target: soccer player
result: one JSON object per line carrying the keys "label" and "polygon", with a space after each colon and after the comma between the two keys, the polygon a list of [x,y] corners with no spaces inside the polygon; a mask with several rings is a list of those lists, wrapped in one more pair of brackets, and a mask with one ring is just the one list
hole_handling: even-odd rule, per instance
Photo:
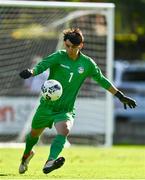
{"label": "soccer player", "polygon": [[54,79],[58,81],[62,84],[63,90],[63,94],[59,100],[55,101],[45,100],[42,96],[40,100],[40,104],[37,109],[32,121],[31,131],[26,137],[26,146],[23,154],[21,163],[19,169],[19,173],[24,173],[27,169],[28,164],[34,154],[33,147],[38,141],[40,135],[45,128],[52,128],[53,124],[55,126],[57,134],[51,144],[50,149],[50,153],[46,162],[43,168],[43,172],[46,174],[62,166],[65,161],[65,157],[58,157],[62,150],[66,141],[68,135],[73,124],[74,116],[74,104],[79,90],[84,81],[88,77],[92,77],[100,86],[108,91],[117,97],[124,105],[125,110],[128,106],[131,108],[136,108],[136,101],[126,96],[115,87],[102,73],[100,69],[96,63],[92,59],[81,52],[81,50],[83,47],[84,38],[82,34],[81,30],[76,28],[77,29],[70,29],[64,30],[64,42],[65,50],[61,50],[57,51],[50,55],[46,57],[40,62],[32,69],[26,69],[20,72],[20,78],[26,79],[30,77],[35,76],[46,71],[49,67],[50,71],[49,79]]}

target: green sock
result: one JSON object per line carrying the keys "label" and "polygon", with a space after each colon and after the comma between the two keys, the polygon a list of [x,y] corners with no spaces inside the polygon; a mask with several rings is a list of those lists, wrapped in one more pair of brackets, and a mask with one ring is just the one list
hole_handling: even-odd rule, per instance
{"label": "green sock", "polygon": [[30,133],[26,136],[26,147],[25,148],[24,155],[29,153],[32,149],[34,145],[38,142],[39,137],[32,137]]}
{"label": "green sock", "polygon": [[66,141],[66,136],[61,135],[57,135],[53,141],[50,148],[50,154],[48,158],[49,160],[52,159],[56,159],[62,150]]}

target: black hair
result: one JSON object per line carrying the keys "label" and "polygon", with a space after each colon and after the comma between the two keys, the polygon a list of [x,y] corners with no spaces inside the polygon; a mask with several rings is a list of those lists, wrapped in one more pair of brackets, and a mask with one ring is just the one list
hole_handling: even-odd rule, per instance
{"label": "black hair", "polygon": [[76,28],[77,29],[67,29],[63,31],[64,35],[64,41],[68,40],[74,45],[78,45],[84,41],[84,38],[80,29]]}

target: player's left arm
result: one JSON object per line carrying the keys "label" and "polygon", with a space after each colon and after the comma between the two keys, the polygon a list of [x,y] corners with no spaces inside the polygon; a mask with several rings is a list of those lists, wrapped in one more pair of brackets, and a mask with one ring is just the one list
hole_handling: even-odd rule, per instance
{"label": "player's left arm", "polygon": [[127,105],[128,106],[131,108],[135,108],[136,106],[137,105],[135,100],[131,98],[126,96],[125,94],[124,96],[124,93],[120,91],[105,77],[102,73],[99,67],[98,68],[96,64],[95,63],[94,70],[94,74],[92,76],[95,81],[97,81],[98,84],[102,87],[107,90],[119,99],[121,103],[123,103],[125,109],[127,109]]}
{"label": "player's left arm", "polygon": [[122,94],[124,93],[120,91],[113,85],[111,85],[108,89],[108,91],[114,95],[123,103],[124,106],[124,110],[125,108],[126,110],[128,105],[130,108],[135,108],[137,105],[135,100],[131,98],[126,96],[127,95]]}

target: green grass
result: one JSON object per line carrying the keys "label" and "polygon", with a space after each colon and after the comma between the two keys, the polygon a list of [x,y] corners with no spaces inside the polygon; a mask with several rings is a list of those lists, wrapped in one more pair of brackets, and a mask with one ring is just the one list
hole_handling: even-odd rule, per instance
{"label": "green grass", "polygon": [[82,180],[89,179],[132,179],[145,179],[145,146],[117,146],[110,148],[103,148],[80,146],[72,146],[69,148],[64,149],[61,155],[66,158],[66,162],[63,167],[50,173],[50,174],[46,175],[42,173],[42,168],[45,162],[48,155],[49,150],[49,146],[39,147],[35,147],[36,154],[29,164],[29,170],[23,175],[19,175],[18,171],[18,167],[20,162],[20,158],[23,151],[23,149],[5,148],[0,148],[0,180],[3,179],[51,179],[49,180],[56,179],[84,179]]}

